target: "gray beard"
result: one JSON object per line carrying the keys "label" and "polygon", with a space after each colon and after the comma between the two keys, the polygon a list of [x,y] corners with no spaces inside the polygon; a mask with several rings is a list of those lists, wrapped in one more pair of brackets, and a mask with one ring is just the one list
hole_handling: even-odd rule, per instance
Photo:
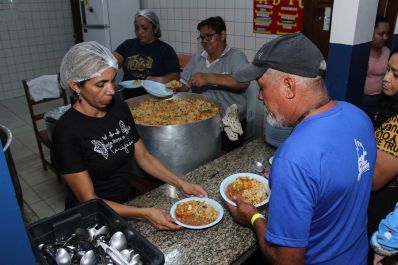
{"label": "gray beard", "polygon": [[287,126],[284,124],[283,117],[279,116],[276,116],[271,113],[267,108],[265,108],[267,117],[267,122],[273,127],[282,127]]}

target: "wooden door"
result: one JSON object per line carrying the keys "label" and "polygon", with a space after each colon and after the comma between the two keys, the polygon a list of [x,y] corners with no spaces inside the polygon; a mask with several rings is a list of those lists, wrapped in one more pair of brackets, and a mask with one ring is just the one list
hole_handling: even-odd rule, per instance
{"label": "wooden door", "polygon": [[[303,28],[302,32],[320,49],[326,60],[327,60],[328,51],[330,35],[330,30],[332,14],[333,0],[305,0],[304,8],[303,21]],[[327,17],[327,9],[331,10],[330,11],[330,17]],[[329,18],[329,26],[325,25],[325,21],[326,23]]]}

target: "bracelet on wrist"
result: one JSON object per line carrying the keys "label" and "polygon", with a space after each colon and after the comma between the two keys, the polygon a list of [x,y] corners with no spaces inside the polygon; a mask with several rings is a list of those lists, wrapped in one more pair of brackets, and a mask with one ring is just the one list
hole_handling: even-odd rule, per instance
{"label": "bracelet on wrist", "polygon": [[253,226],[255,221],[260,218],[264,219],[265,221],[265,217],[261,214],[259,213],[255,213],[251,218],[251,225]]}

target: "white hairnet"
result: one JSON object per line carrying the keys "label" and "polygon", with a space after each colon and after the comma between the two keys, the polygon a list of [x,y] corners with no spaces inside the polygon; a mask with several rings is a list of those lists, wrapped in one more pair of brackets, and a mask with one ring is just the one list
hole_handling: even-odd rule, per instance
{"label": "white hairnet", "polygon": [[137,16],[142,16],[149,20],[152,24],[153,23],[158,30],[157,34],[156,32],[156,37],[159,38],[161,37],[161,31],[159,19],[156,13],[153,11],[146,9],[141,9],[143,10],[139,10],[135,15],[135,18],[139,17]]}
{"label": "white hairnet", "polygon": [[84,81],[100,75],[105,70],[111,67],[117,70],[118,68],[117,61],[109,49],[94,41],[90,41],[88,42],[84,42],[74,45],[65,55],[61,63],[60,70],[60,84],[65,89],[69,88],[69,81],[74,80],[78,82]]}

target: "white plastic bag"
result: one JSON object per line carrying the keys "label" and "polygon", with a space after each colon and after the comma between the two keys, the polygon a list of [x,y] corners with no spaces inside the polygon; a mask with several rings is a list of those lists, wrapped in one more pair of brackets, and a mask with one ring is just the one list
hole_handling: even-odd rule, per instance
{"label": "white plastic bag", "polygon": [[29,88],[29,92],[31,96],[34,101],[39,101],[48,98],[54,98],[59,97],[60,93],[58,80],[57,75],[44,75],[33,79],[27,82],[27,84]]}
{"label": "white plastic bag", "polygon": [[242,135],[243,133],[242,127],[240,122],[239,119],[238,109],[236,104],[232,104],[227,108],[225,116],[222,118],[222,122],[224,126],[224,130],[231,141],[235,141],[238,140],[239,135]]}

